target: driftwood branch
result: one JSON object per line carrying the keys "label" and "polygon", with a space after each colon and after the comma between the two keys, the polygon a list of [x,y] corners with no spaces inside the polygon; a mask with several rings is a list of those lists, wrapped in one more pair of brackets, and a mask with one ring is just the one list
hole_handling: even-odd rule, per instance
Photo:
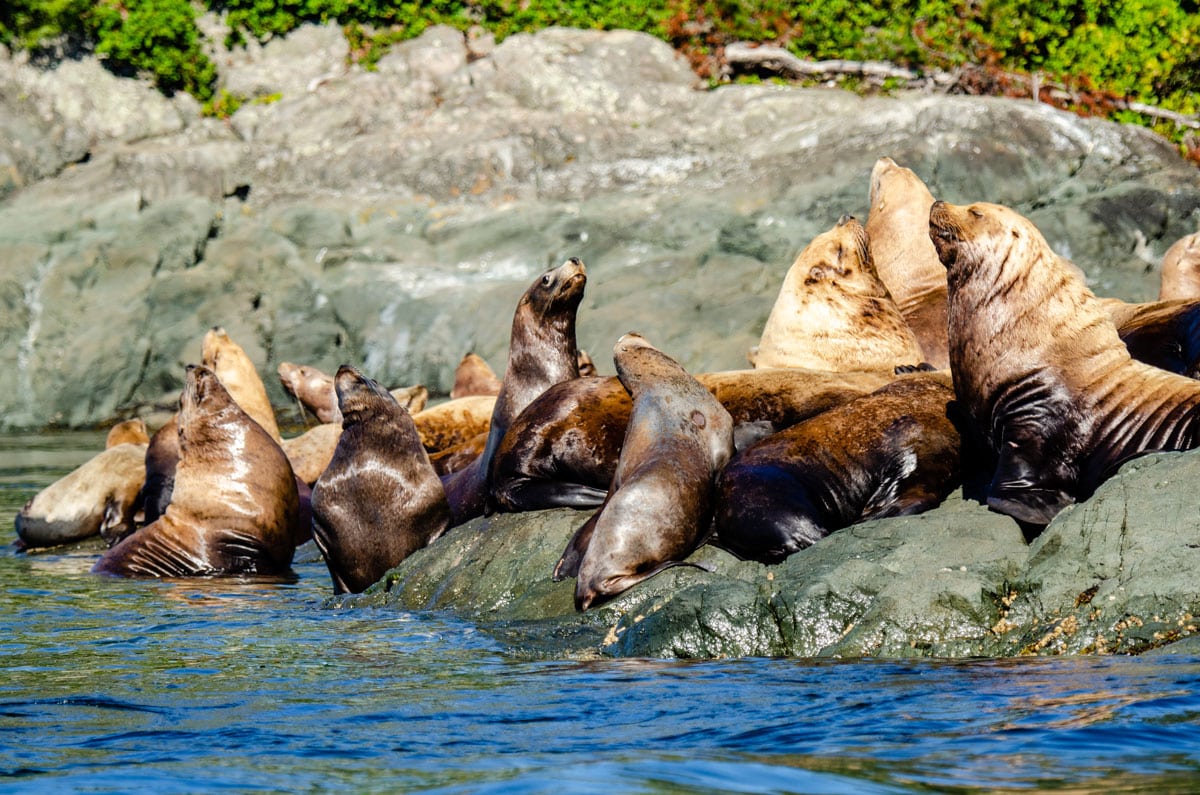
{"label": "driftwood branch", "polygon": [[[814,79],[843,76],[853,76],[876,80],[891,79],[901,81],[911,87],[928,87],[932,85],[951,91],[960,86],[964,75],[961,69],[950,72],[935,70],[925,75],[887,62],[836,60],[813,61],[801,59],[782,47],[738,42],[727,45],[724,49],[724,57],[728,66],[736,70],[761,70],[773,72],[789,79]],[[1055,100],[1078,101],[1079,97],[1066,86],[1045,80],[1041,74],[1026,75],[1002,71],[1002,76],[1011,82],[1028,86],[1031,98],[1040,99],[1045,88]],[[1167,120],[1183,127],[1200,130],[1200,117],[1189,116],[1145,103],[1119,99],[1112,101],[1112,107],[1128,110],[1158,119]]]}
{"label": "driftwood branch", "polygon": [[768,45],[752,46],[743,42],[728,44],[724,50],[725,60],[734,68],[755,68],[779,73],[792,79],[807,78],[816,78],[833,75],[850,75],[881,79],[890,78],[914,82],[920,76],[915,72],[886,62],[874,61],[853,61],[841,60],[807,61],[799,58],[783,48]]}

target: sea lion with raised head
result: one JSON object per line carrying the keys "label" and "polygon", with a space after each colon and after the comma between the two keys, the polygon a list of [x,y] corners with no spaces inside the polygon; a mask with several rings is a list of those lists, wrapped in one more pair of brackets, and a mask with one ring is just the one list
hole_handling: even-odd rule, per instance
{"label": "sea lion with raised head", "polygon": [[501,387],[501,381],[486,361],[481,357],[473,352],[468,352],[462,359],[456,369],[454,383],[449,394],[451,399],[476,395],[498,395]]}
{"label": "sea lion with raised head", "polygon": [[95,572],[132,577],[179,577],[234,574],[287,575],[296,544],[293,532],[300,510],[296,480],[284,452],[269,434],[238,405],[210,368],[189,365],[178,418],[180,457],[177,464],[172,498],[164,514],[108,550],[93,567]]}
{"label": "sea lion with raised head", "polygon": [[1161,262],[1159,301],[1200,299],[1200,232],[1195,232],[1176,241],[1165,253]]}
{"label": "sea lion with raised head", "polygon": [[970,427],[998,459],[986,497],[989,507],[1032,525],[1045,525],[1068,504],[1086,498],[1126,460],[1149,451],[1190,449],[1200,444],[1200,383],[1132,359],[1102,303],[1051,249],[1033,223],[1008,207],[986,203],[958,206],[939,201],[930,209],[930,234],[948,276],[950,357],[956,395]]}
{"label": "sea lion with raised head", "polygon": [[500,393],[496,398],[484,451],[465,468],[445,477],[444,482],[452,516],[451,526],[455,526],[486,512],[488,498],[487,480],[492,457],[512,422],[521,411],[550,386],[578,377],[578,354],[575,330],[577,308],[582,299],[586,283],[586,267],[578,258],[571,258],[558,267],[543,274],[526,291],[518,303],[513,318],[508,359]]}
{"label": "sea lion with raised head", "polygon": [[815,370],[840,371],[880,369],[890,370],[898,366],[915,366],[923,361],[920,345],[889,293],[874,271],[865,228],[851,216],[843,216],[832,229],[815,237],[800,253],[788,271],[756,347],[749,358],[755,368],[801,367]]}
{"label": "sea lion with raised head", "polygon": [[416,550],[424,547],[448,528],[449,508],[440,479],[435,472],[409,414],[388,391],[352,367],[343,365],[334,379],[343,422],[342,431],[332,460],[312,489],[313,536],[327,563],[336,593],[359,593]]}
{"label": "sea lion with raised head", "polygon": [[929,211],[934,199],[926,184],[910,169],[898,165],[890,157],[881,157],[876,163],[871,173],[869,195],[870,206],[866,228],[875,269],[919,343],[925,360],[939,370],[949,367],[947,332],[948,309],[946,275],[928,234]]}
{"label": "sea lion with raised head", "polygon": [[[338,406],[333,377],[316,367],[281,361],[277,369],[281,385],[304,409],[313,413],[321,423],[341,423],[342,419]],[[422,384],[390,390],[393,397],[413,415],[425,408],[429,396],[428,391]]]}
{"label": "sea lion with raised head", "polygon": [[109,431],[106,437],[105,448],[110,448],[122,444],[144,445],[149,443],[150,438],[146,424],[141,418],[134,418],[116,424]]}
{"label": "sea lion with raised head", "polygon": [[937,506],[961,480],[960,436],[947,415],[947,406],[954,396],[951,386],[935,377],[916,376],[891,383],[876,391],[843,404],[768,437],[737,453],[718,476],[713,538],[708,542],[743,558],[774,564],[837,530],[865,520],[923,512]]}
{"label": "sea lion with raised head", "polygon": [[633,406],[612,485],[600,509],[576,532],[555,569],[554,580],[576,576],[575,605],[581,611],[610,600],[636,584],[671,566],[680,565],[706,538],[711,524],[715,476],[733,455],[733,421],[723,406],[676,362],[636,333],[621,337],[613,349],[619,380],[631,394]]}

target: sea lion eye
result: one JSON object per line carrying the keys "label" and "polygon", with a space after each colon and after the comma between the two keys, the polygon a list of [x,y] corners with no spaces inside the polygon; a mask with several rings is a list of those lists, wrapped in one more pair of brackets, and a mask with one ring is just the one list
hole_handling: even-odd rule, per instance
{"label": "sea lion eye", "polygon": [[542,286],[549,286],[552,280],[550,274],[547,274],[542,277],[541,282]]}
{"label": "sea lion eye", "polygon": [[984,217],[982,212],[974,208],[968,208],[968,211],[972,217],[979,219]]}

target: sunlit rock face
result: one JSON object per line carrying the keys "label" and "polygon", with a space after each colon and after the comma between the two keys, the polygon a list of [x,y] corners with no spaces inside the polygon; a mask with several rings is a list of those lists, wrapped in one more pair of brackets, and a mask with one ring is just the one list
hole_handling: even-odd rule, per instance
{"label": "sunlit rock face", "polygon": [[[940,199],[1010,203],[1033,218],[1056,250],[1081,265],[1098,293],[1138,301],[1157,295],[1156,263],[1172,241],[1195,230],[1200,174],[1161,139],[1142,129],[1080,118],[1032,102],[913,94],[897,98],[862,98],[840,91],[751,84],[704,90],[668,45],[641,34],[554,29],[486,47],[444,27],[397,46],[373,73],[346,67],[340,30],[308,27],[290,37],[220,58],[222,87],[255,96],[227,120],[204,118],[182,94],[168,101],[145,84],[115,77],[89,62],[46,73],[18,59],[0,59],[0,340],[0,426],[88,425],[149,404],[171,402],[204,329],[221,323],[267,373],[284,359],[332,370],[349,361],[388,385],[424,382],[434,393],[448,391],[458,359],[472,349],[496,366],[504,361],[511,308],[532,276],[572,255],[588,262],[590,285],[577,330],[581,347],[596,352],[635,327],[692,371],[737,368],[759,336],[785,271],[800,249],[845,213],[866,218],[871,168],[885,154],[916,171]],[[272,401],[288,404],[272,382]]]}

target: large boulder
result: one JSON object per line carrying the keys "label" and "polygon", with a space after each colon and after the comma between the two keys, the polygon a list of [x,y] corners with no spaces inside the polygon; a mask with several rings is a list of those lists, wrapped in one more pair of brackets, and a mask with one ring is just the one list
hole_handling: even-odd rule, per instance
{"label": "large boulder", "polygon": [[[1007,202],[1034,218],[1057,251],[1077,261],[1099,293],[1140,301],[1157,294],[1156,261],[1174,240],[1195,230],[1200,174],[1167,143],[1145,129],[1070,115],[1033,102],[923,94],[865,98],[836,90],[748,84],[704,90],[670,46],[644,34],[556,29],[511,37],[489,49],[444,26],[398,46],[371,72],[349,65],[336,27],[307,27],[284,39],[215,54],[224,86],[255,97],[227,120],[207,119],[179,99],[167,101],[139,82],[122,83],[87,60],[46,72],[16,58],[0,59],[0,192],[0,241],[6,254],[0,280],[0,428],[88,425],[129,413],[177,391],[203,328],[223,323],[269,376],[282,359],[330,369],[349,361],[389,385],[422,381],[435,393],[448,390],[457,360],[470,349],[502,367],[513,305],[534,275],[572,255],[588,263],[590,284],[579,318],[579,342],[611,373],[606,353],[619,335],[636,328],[693,371],[742,367],[796,251],[847,212],[866,217],[870,168],[884,154],[916,170],[939,196],[958,203],[981,199]],[[100,85],[111,99],[81,99],[80,85]],[[275,404],[288,404],[274,378],[266,378]]]}
{"label": "large boulder", "polygon": [[1200,451],[1147,456],[1129,463],[1087,502],[1067,509],[1030,544],[1014,521],[957,492],[936,510],[918,516],[871,521],[841,530],[774,566],[740,561],[713,547],[703,547],[688,560],[712,569],[676,567],[645,581],[603,607],[578,615],[572,606],[573,580],[552,583],[550,573],[575,529],[587,519],[589,512],[564,509],[478,519],[451,531],[395,568],[364,595],[342,598],[343,604],[393,606],[413,610],[444,610],[473,621],[501,640],[512,653],[529,656],[727,657],[731,656],[950,657],[1094,652],[1137,653],[1159,649],[1196,632],[1200,613],[1200,585],[1190,574],[1200,563],[1199,508],[1191,491],[1193,470],[1200,478]]}

